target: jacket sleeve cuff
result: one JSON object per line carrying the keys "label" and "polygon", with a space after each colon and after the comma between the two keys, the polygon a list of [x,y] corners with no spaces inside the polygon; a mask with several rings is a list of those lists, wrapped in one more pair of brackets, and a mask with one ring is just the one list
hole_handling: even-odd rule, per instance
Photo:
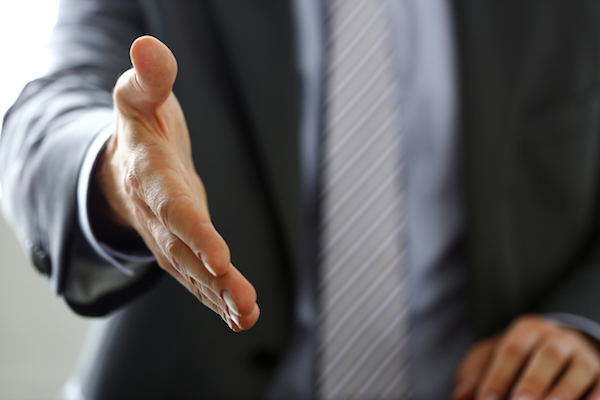
{"label": "jacket sleeve cuff", "polygon": [[564,326],[571,328],[576,329],[586,334],[600,343],[600,324],[587,318],[578,315],[567,313],[547,313],[549,314],[544,314],[544,316],[551,319]]}

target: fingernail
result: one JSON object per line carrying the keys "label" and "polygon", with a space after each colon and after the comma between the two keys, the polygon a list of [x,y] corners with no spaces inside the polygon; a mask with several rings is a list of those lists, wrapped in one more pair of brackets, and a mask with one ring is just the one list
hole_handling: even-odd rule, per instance
{"label": "fingernail", "polygon": [[217,277],[217,275],[216,273],[209,264],[206,259],[206,256],[201,252],[199,252],[198,255],[207,271],[208,271],[212,276]]}
{"label": "fingernail", "polygon": [[236,322],[232,320],[231,323],[232,323],[232,327],[233,331],[237,333],[237,332],[241,332],[242,330],[239,326],[239,325],[235,323]]}
{"label": "fingernail", "polygon": [[239,316],[234,313],[231,312],[231,309],[228,308],[228,313],[232,321],[233,321],[239,328],[240,324]]}
{"label": "fingernail", "polygon": [[496,393],[489,393],[485,395],[484,400],[500,400],[500,396]]}
{"label": "fingernail", "polygon": [[534,396],[528,393],[524,393],[520,394],[519,393],[516,397],[515,395],[515,400],[535,400]]}
{"label": "fingernail", "polygon": [[237,307],[231,296],[230,292],[226,290],[223,290],[222,295],[223,300],[225,301],[230,311],[230,313],[232,313],[238,316],[241,316]]}
{"label": "fingernail", "polygon": [[223,319],[225,320],[225,321],[229,328],[229,329],[233,330],[233,327],[229,318],[227,317]]}

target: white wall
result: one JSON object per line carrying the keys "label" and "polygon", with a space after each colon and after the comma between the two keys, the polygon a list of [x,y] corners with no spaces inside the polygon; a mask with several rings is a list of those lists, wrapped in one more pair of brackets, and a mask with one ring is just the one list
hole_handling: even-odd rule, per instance
{"label": "white wall", "polygon": [[[75,316],[62,301],[54,296],[44,282],[30,265],[14,236],[0,215],[0,400],[48,400],[57,398],[62,385],[74,368],[80,348],[90,321]],[[44,44],[56,17],[56,0],[0,0],[0,116],[14,100],[24,83],[33,78],[42,75],[48,62]]]}
{"label": "white wall", "polygon": [[6,225],[4,219],[0,218],[0,400],[48,400],[57,398],[63,384],[73,370],[90,320],[75,316],[59,298],[55,297],[37,273],[28,263],[15,238]]}

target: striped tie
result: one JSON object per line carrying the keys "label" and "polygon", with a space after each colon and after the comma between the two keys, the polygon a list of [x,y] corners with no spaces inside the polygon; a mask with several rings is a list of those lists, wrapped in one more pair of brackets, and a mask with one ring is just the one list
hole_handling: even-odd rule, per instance
{"label": "striped tie", "polygon": [[321,310],[318,334],[319,343],[317,357],[317,391],[320,398],[328,400],[351,399],[408,399],[407,358],[408,315],[406,302],[407,286],[404,247],[402,235],[404,220],[401,210],[402,194],[402,172],[400,143],[399,102],[397,97],[398,81],[392,58],[389,22],[386,17],[382,0],[325,0],[329,32],[322,161],[319,288],[318,292]]}

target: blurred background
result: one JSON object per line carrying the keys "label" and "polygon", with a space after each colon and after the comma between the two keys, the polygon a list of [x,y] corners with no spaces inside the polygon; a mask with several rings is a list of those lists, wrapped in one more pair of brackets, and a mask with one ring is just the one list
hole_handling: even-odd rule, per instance
{"label": "blurred background", "polygon": [[[31,267],[23,251],[2,216],[0,214],[0,400],[50,400],[58,398],[62,386],[75,367],[90,321],[77,316],[69,310],[62,300],[54,296],[35,270]],[[49,61],[45,45],[56,18],[57,0],[0,0],[0,115],[4,114],[16,98],[22,86],[28,81],[43,74]]]}

